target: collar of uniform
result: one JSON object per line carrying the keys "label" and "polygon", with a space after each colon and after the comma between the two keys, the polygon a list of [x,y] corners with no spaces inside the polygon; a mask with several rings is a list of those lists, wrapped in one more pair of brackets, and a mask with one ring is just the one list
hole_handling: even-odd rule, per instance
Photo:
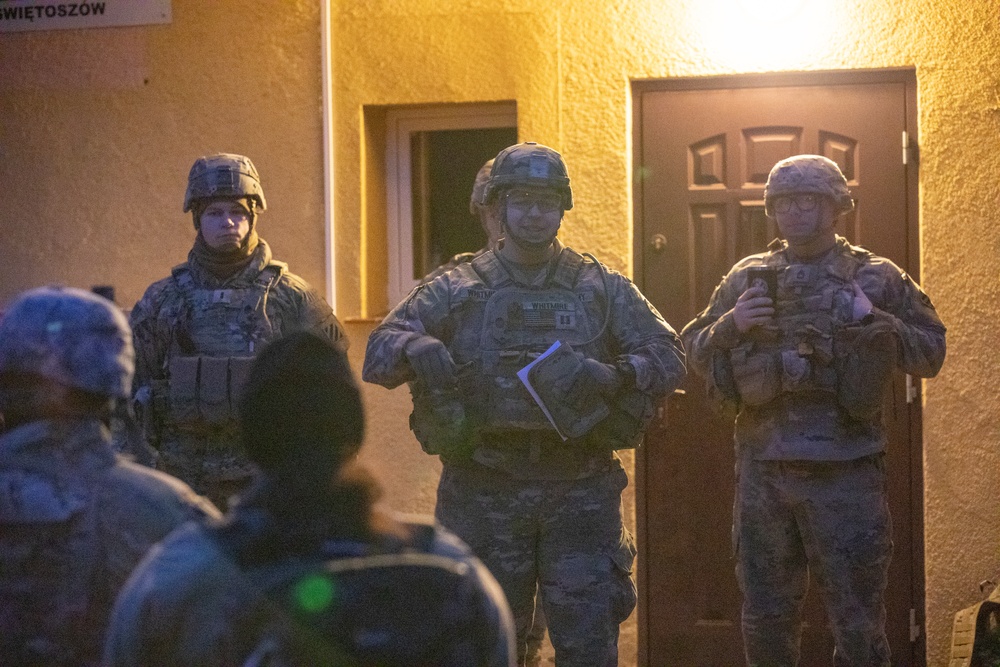
{"label": "collar of uniform", "polygon": [[193,254],[189,254],[187,264],[197,284],[216,288],[223,287],[250,286],[264,269],[272,262],[272,252],[264,239],[260,238],[248,265],[233,275],[220,280],[198,262]]}

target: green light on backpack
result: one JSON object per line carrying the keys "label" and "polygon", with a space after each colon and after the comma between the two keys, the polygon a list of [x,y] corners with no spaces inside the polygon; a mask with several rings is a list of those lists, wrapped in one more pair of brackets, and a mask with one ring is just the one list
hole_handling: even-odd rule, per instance
{"label": "green light on backpack", "polygon": [[335,596],[335,588],[333,580],[321,575],[310,575],[300,580],[295,584],[294,591],[296,603],[302,610],[313,613],[321,612],[329,607]]}

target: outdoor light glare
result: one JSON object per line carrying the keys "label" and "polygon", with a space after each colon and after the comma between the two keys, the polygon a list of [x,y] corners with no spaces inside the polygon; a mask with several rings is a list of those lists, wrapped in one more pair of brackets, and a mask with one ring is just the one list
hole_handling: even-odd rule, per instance
{"label": "outdoor light glare", "polygon": [[705,0],[697,5],[697,34],[701,37],[706,58],[730,71],[763,71],[807,68],[820,61],[821,56],[828,53],[843,36],[841,25],[842,19],[833,0]]}

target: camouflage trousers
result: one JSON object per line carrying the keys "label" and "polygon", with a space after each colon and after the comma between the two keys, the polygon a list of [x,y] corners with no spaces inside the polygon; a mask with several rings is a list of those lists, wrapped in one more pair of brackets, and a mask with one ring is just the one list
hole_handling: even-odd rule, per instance
{"label": "camouflage trousers", "polygon": [[803,603],[811,574],[822,593],[835,644],[833,664],[839,667],[889,667],[889,649],[885,631],[884,594],[892,551],[891,524],[886,496],[886,476],[882,454],[844,462],[758,461],[743,456],[738,466],[733,534],[737,557],[737,577],[743,594],[742,627],[748,665],[766,667],[793,667],[799,660]]}
{"label": "camouflage trousers", "polygon": [[437,520],[464,540],[498,580],[510,604],[515,620],[519,664],[524,664],[527,638],[533,624],[536,585],[559,667],[600,667],[617,665],[619,624],[628,617],[636,605],[636,589],[632,574],[635,549],[632,537],[622,524],[621,493],[627,484],[627,475],[621,468],[579,480],[535,480],[515,479],[487,469],[469,469],[446,465],[439,484],[436,511]]}
{"label": "camouflage trousers", "polygon": [[237,443],[224,443],[186,433],[171,433],[169,437],[164,437],[160,444],[157,468],[184,481],[199,494],[205,496],[224,512],[231,497],[245,489],[252,480],[255,470]]}

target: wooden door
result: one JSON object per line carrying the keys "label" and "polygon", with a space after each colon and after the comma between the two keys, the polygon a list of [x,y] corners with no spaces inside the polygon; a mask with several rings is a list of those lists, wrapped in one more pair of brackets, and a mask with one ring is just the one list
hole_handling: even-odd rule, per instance
{"label": "wooden door", "polygon": [[[910,72],[872,73],[780,76],[644,83],[635,85],[635,160],[636,276],[642,290],[678,330],[705,307],[715,285],[738,259],[764,249],[778,229],[763,213],[763,187],[770,168],[781,158],[800,153],[821,153],[840,164],[858,206],[840,221],[838,232],[916,274],[915,166],[910,158],[904,166],[904,131],[913,136],[914,83]],[[677,393],[665,400],[636,460],[640,593],[640,661],[648,665],[731,666],[743,664],[740,618],[741,597],[735,579],[731,545],[731,517],[734,477],[732,422],[713,413],[705,397],[703,381],[692,374]],[[901,376],[885,408],[889,437],[890,504],[894,523],[894,552],[887,599],[888,627],[894,665],[920,664],[924,642],[912,626],[922,617],[923,601],[921,440],[919,430],[919,401]],[[801,666],[830,664],[832,645],[817,590],[808,594]]]}

